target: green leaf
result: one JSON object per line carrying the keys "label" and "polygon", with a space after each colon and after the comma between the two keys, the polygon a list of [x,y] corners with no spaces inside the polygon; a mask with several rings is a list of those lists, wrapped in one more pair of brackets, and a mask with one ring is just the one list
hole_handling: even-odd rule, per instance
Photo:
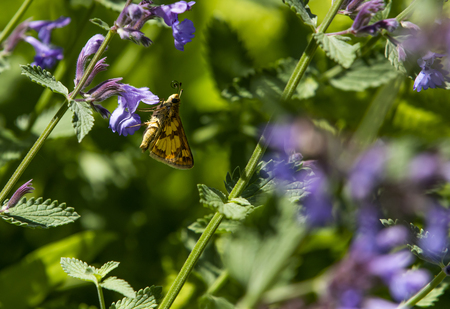
{"label": "green leaf", "polygon": [[216,189],[207,187],[207,186],[202,184],[198,184],[199,195],[200,197],[200,201],[204,206],[221,213],[228,219],[235,220],[241,220],[243,219],[254,210],[254,206],[250,204],[247,200],[243,198],[239,198],[233,199],[228,202],[226,196],[220,191]]}
{"label": "green leaf", "polygon": [[407,71],[403,63],[399,60],[397,46],[394,44],[389,40],[386,41],[385,52],[385,56],[396,70],[404,74],[407,74]]}
{"label": "green leaf", "polygon": [[[262,101],[270,101],[277,100],[281,95],[287,82],[289,79],[298,61],[290,57],[285,59],[280,59],[273,64],[266,68],[254,71],[245,77],[237,78],[234,79],[232,84],[224,90],[222,92],[222,96],[231,101],[238,101],[244,99],[258,99]],[[315,95],[315,91],[318,87],[317,83],[310,75],[310,70],[308,69],[302,78],[293,96],[295,98],[303,99],[311,97]]]}
{"label": "green leaf", "polygon": [[110,29],[110,26],[105,22],[102,20],[98,18],[92,18],[94,19],[90,19],[89,21],[94,24],[107,31],[111,30]]}
{"label": "green leaf", "polygon": [[[228,233],[236,231],[240,224],[239,222],[231,220],[223,219],[219,226],[216,230],[215,233],[217,234],[221,234]],[[199,234],[204,232],[208,224],[212,218],[214,214],[210,214],[202,218],[197,219],[196,222],[195,222],[188,226],[188,230],[189,229]]]}
{"label": "green leaf", "polygon": [[99,284],[102,287],[122,294],[127,297],[131,298],[135,298],[136,294],[134,290],[127,281],[114,277],[108,277]]}
{"label": "green leaf", "polygon": [[234,309],[235,307],[233,304],[226,299],[222,297],[216,297],[212,295],[206,294],[199,299],[199,308],[202,309]]}
{"label": "green leaf", "polygon": [[60,268],[60,261],[62,256],[75,256],[83,260],[91,261],[110,244],[118,238],[113,233],[102,231],[92,231],[92,230],[74,234],[43,246],[22,258],[11,265],[0,270],[0,280],[1,300],[3,308],[13,308],[17,309],[36,308],[53,292],[58,288],[60,288],[71,280],[64,271]]}
{"label": "green leaf", "polygon": [[68,258],[62,257],[60,262],[63,270],[70,276],[79,279],[92,282],[96,285],[101,278],[96,277],[96,268],[80,260],[73,258]]}
{"label": "green leaf", "polygon": [[103,278],[110,272],[114,269],[118,267],[120,263],[121,262],[111,261],[110,261],[101,266],[103,267],[101,267],[98,271],[98,274]]}
{"label": "green leaf", "polygon": [[0,52],[0,75],[3,71],[11,69],[10,68],[10,63],[8,57],[9,56],[2,52]]}
{"label": "green leaf", "polygon": [[95,0],[95,2],[103,6],[108,9],[112,10],[119,13],[122,12],[123,9],[125,5],[126,1],[121,1],[121,3],[117,1],[107,0]]}
{"label": "green leaf", "polygon": [[161,297],[162,287],[153,286],[151,287],[147,287],[138,291],[135,298],[126,297],[119,301],[114,303],[110,307],[110,309],[147,309],[156,308],[158,305],[158,301]]}
{"label": "green leaf", "polygon": [[389,62],[384,57],[380,56],[373,59],[357,59],[350,68],[337,76],[330,80],[330,84],[339,89],[349,91],[362,91],[368,88],[375,87],[388,83],[398,75],[397,71],[393,69]]}
{"label": "green leaf", "polygon": [[89,104],[85,102],[80,102],[72,101],[69,103],[69,107],[73,112],[72,122],[79,144],[86,135],[87,135],[92,128],[94,124],[94,118],[92,114],[92,110],[89,105]]}
{"label": "green leaf", "polygon": [[434,306],[434,303],[437,302],[439,297],[444,294],[445,290],[448,288],[449,284],[445,282],[442,282],[439,286],[435,288],[422,299],[416,304],[416,306],[423,307],[427,307]]}
{"label": "green leaf", "polygon": [[[72,207],[67,207],[65,203],[59,204],[56,200],[52,202],[49,198],[43,202],[43,198],[37,198],[39,199],[32,198],[28,201],[24,197],[17,205],[0,214],[1,218],[9,223],[23,227],[34,228],[44,228],[54,227],[74,222],[76,220],[80,217],[74,210]],[[6,199],[3,204],[8,203]]]}
{"label": "green leaf", "polygon": [[283,0],[284,3],[289,6],[291,10],[295,12],[303,21],[306,24],[312,27],[313,31],[317,26],[317,16],[313,14],[312,13],[308,5],[309,0]]}
{"label": "green leaf", "polygon": [[[77,8],[81,7],[90,8],[93,2],[93,0],[70,0],[70,4],[73,8]],[[98,0],[97,1],[98,3]]]}
{"label": "green leaf", "polygon": [[244,76],[252,71],[253,63],[253,59],[250,57],[247,49],[239,38],[236,31],[232,29],[228,23],[219,19],[215,18],[209,23],[206,34],[207,58],[212,70],[218,88],[221,90],[225,89],[233,80],[236,77]]}
{"label": "green leaf", "polygon": [[390,219],[380,219],[381,223],[386,227],[390,227],[396,225],[398,221],[398,219],[395,219],[395,220],[388,218]]}
{"label": "green leaf", "polygon": [[34,82],[44,87],[46,87],[53,91],[53,92],[58,93],[64,95],[67,99],[68,93],[68,89],[60,82],[55,80],[51,73],[42,68],[38,66],[34,66],[27,64],[29,65],[21,65],[22,71],[22,75],[26,75],[28,77]]}
{"label": "green leaf", "polygon": [[356,58],[356,52],[360,47],[360,43],[354,44],[356,45],[351,45],[345,42],[348,38],[341,36],[328,36],[322,33],[314,33],[313,36],[322,49],[325,51],[326,55],[346,69],[350,67]]}

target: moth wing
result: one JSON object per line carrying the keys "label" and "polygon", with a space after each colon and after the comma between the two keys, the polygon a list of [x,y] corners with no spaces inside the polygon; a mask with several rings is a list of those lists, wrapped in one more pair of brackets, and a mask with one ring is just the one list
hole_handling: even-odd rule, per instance
{"label": "moth wing", "polygon": [[194,163],[193,157],[178,113],[175,113],[166,119],[160,133],[152,147],[149,154],[154,159],[178,169],[189,169],[193,167]]}

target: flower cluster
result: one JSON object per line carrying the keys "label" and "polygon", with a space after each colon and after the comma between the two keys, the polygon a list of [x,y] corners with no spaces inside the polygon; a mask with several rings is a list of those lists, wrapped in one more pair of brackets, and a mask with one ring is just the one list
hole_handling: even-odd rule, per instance
{"label": "flower cluster", "polygon": [[[4,48],[4,53],[9,54],[13,51],[17,44],[22,40],[32,45],[36,52],[32,65],[37,65],[46,69],[51,68],[59,61],[63,59],[63,49],[52,44],[51,43],[51,33],[53,29],[64,27],[70,23],[70,18],[66,17],[60,17],[59,19],[52,21],[33,21],[27,20],[18,25],[6,41]],[[38,39],[31,36],[27,36],[25,32],[32,29],[38,33]]]}
{"label": "flower cluster", "polygon": [[[100,83],[86,92],[83,91],[92,81],[99,72],[106,70],[109,65],[105,63],[106,57],[99,60],[83,85],[80,93],[83,97],[82,101],[89,103],[93,109],[101,114],[104,119],[111,115],[110,120],[110,127],[113,131],[125,136],[129,134],[134,134],[139,128],[141,122],[139,115],[135,114],[138,105],[141,101],[147,104],[155,104],[159,102],[159,98],[145,87],[141,88],[136,88],[130,85],[119,83],[123,78],[115,78],[109,79]],[[74,79],[75,86],[77,86],[85,72],[86,65],[90,56],[97,52],[105,39],[102,35],[98,34],[90,38],[80,53],[78,59],[75,80]],[[112,114],[105,108],[99,104],[95,104],[95,102],[101,102],[114,95],[118,96],[119,106]]]}
{"label": "flower cluster", "polygon": [[178,19],[178,15],[190,10],[195,3],[194,1],[189,2],[181,1],[168,5],[152,5],[152,1],[145,0],[137,4],[130,4],[125,7],[115,22],[115,26],[119,35],[123,39],[130,40],[138,44],[141,44],[147,47],[153,42],[143,34],[140,30],[147,21],[158,17],[163,19],[166,24],[172,28],[173,34],[175,41],[175,47],[182,52],[185,44],[191,41],[194,36],[195,28],[191,20],[186,19],[181,22]]}

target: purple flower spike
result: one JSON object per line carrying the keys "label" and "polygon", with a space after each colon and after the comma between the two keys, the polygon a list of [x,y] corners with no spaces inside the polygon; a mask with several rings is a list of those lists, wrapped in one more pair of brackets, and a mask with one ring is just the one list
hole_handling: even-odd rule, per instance
{"label": "purple flower spike", "polygon": [[27,19],[16,27],[6,41],[4,45],[4,52],[8,54],[12,52],[15,48],[18,43],[25,38],[25,33],[28,29],[28,26],[30,22],[30,19]]}
{"label": "purple flower spike", "polygon": [[418,270],[413,270],[402,273],[399,273],[393,277],[389,285],[390,290],[391,294],[396,301],[402,301],[409,298],[416,293],[427,284],[430,280],[430,274],[426,270],[420,269],[416,269]]}
{"label": "purple flower spike", "polygon": [[33,21],[29,23],[29,27],[37,32],[38,32],[38,38],[45,44],[49,45],[50,43],[51,35],[51,31],[56,28],[60,28],[65,26],[69,24],[71,20],[69,17],[60,17],[60,18],[54,21]]}
{"label": "purple flower spike", "polygon": [[101,102],[114,95],[119,95],[125,90],[123,89],[124,85],[119,83],[123,78],[112,78],[114,79],[109,79],[105,81],[90,89],[87,93],[83,94],[84,98],[84,101],[91,103],[96,102]]}
{"label": "purple flower spike", "polygon": [[418,75],[415,80],[413,89],[418,91],[419,93],[422,89],[426,90],[429,88],[444,88],[445,82],[448,78],[447,76],[449,72],[443,69],[443,66],[438,59],[446,55],[437,54],[432,52],[428,52],[425,56],[417,60],[418,64],[422,69]]}
{"label": "purple flower spike", "polygon": [[58,61],[63,59],[63,48],[53,48],[47,45],[42,43],[38,40],[33,37],[29,36],[24,39],[24,40],[33,46],[36,52],[36,56],[34,57],[34,61],[31,65],[37,65],[45,69],[52,68]]}
{"label": "purple flower spike", "polygon": [[123,93],[121,93],[118,100],[119,106],[111,115],[109,128],[111,128],[113,132],[117,132],[121,135],[125,136],[129,134],[131,135],[139,129],[139,124],[141,123],[139,115],[135,114],[138,105],[141,101],[147,104],[155,104],[159,103],[159,98],[155,95],[146,87],[140,88],[136,88],[129,85],[122,85]]}
{"label": "purple flower spike", "polygon": [[384,6],[384,1],[382,0],[374,0],[366,2],[364,4],[359,7],[359,11],[356,17],[352,26],[353,31],[354,30],[358,30],[368,25],[373,16],[379,11],[383,10]]}
{"label": "purple flower spike", "polygon": [[162,17],[167,25],[171,27],[178,21],[178,15],[190,10],[195,3],[193,0],[188,3],[184,1],[180,1],[169,5],[162,5],[155,10],[155,14],[158,16]]}
{"label": "purple flower spike", "polygon": [[[89,57],[97,52],[104,40],[104,36],[100,34],[97,34],[91,37],[83,48],[80,53],[77,61],[76,76],[74,81],[75,87],[79,82],[84,73],[87,62]],[[97,62],[96,66],[83,87],[83,89],[89,85],[92,81],[96,74],[101,71],[105,70],[108,65],[104,63],[105,57]]]}
{"label": "purple flower spike", "polygon": [[177,21],[173,25],[173,34],[175,41],[175,46],[178,50],[183,51],[184,51],[184,45],[189,42],[191,42],[194,37],[195,28],[192,21],[188,19],[184,19],[181,23]]}
{"label": "purple flower spike", "polygon": [[4,212],[11,208],[15,206],[25,194],[30,193],[34,190],[34,187],[32,187],[32,179],[31,179],[20,187],[19,187],[5,206],[4,205],[0,211],[0,213]]}

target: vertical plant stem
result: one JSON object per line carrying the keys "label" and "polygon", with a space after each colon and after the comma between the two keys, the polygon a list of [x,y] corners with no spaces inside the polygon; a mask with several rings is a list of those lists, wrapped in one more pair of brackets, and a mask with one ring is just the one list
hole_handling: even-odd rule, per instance
{"label": "vertical plant stem", "polygon": [[24,14],[33,1],[34,0],[25,0],[22,4],[18,11],[16,13],[6,26],[0,35],[0,43],[2,43],[12,32],[17,25]]}
{"label": "vertical plant stem", "polygon": [[[224,216],[220,213],[216,213],[211,220],[190,254],[172,285],[167,293],[164,297],[158,309],[166,309],[170,308],[203,251],[209,241],[213,236]],[[266,149],[266,148],[271,136],[265,137],[263,133],[251,157],[239,179],[228,197],[229,199],[239,197],[243,192],[254,172]],[[309,43],[292,74],[281,96],[281,100],[285,101],[290,99],[299,83],[313,57],[318,45],[312,37]],[[340,0],[335,2],[326,16],[323,22],[318,29],[319,32],[325,32],[338,10],[343,0]]]}
{"label": "vertical plant stem", "polygon": [[[45,141],[61,119],[64,115],[68,108],[68,103],[66,99],[60,108],[34,144],[31,148],[5,186],[0,193],[0,202],[4,200],[12,188],[26,169],[37,153],[41,148]],[[100,58],[102,54],[111,40],[115,32],[109,31],[105,39],[97,52],[92,59],[84,74],[76,88],[69,96],[69,100],[73,99],[81,90],[88,77],[92,71],[96,63]]]}
{"label": "vertical plant stem", "polygon": [[106,309],[103,293],[102,287],[98,284],[96,284],[98,294],[100,305],[100,309]]}

